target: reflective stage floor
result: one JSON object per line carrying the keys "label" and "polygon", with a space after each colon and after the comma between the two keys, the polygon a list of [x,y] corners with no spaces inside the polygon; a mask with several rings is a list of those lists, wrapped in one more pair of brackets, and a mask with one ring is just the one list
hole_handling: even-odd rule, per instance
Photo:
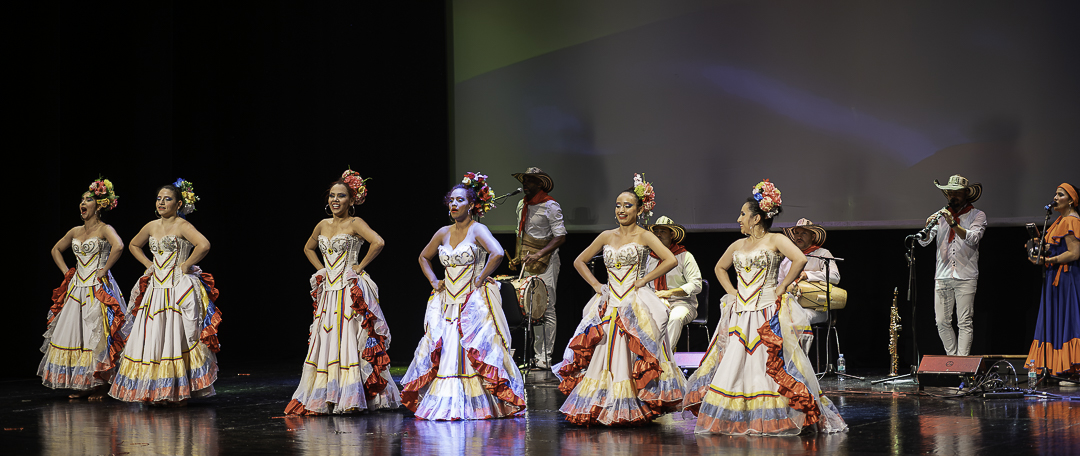
{"label": "reflective stage floor", "polygon": [[868,381],[824,379],[822,384],[851,428],[845,434],[786,437],[762,437],[694,435],[694,421],[665,416],[648,426],[632,428],[581,427],[565,422],[558,409],[564,397],[552,383],[533,382],[528,385],[528,410],[524,416],[509,419],[461,422],[432,422],[417,420],[406,409],[327,417],[283,417],[283,410],[299,380],[299,369],[292,365],[275,368],[223,368],[216,386],[218,396],[195,400],[183,408],[159,408],[108,400],[98,403],[67,399],[67,392],[46,389],[34,378],[0,381],[0,426],[0,454],[226,454],[317,454],[340,455],[442,454],[515,455],[525,454],[604,455],[705,454],[732,453],[749,454],[853,453],[913,454],[1080,454],[1080,387],[1054,386],[1040,389],[1067,397],[1063,400],[1023,399],[943,398],[927,394],[950,394],[946,388],[929,388],[922,394],[911,383],[872,385]]}

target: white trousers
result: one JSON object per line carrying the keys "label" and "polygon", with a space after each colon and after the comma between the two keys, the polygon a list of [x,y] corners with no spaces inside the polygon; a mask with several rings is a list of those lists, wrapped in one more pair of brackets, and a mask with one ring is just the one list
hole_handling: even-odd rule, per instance
{"label": "white trousers", "polygon": [[[548,305],[541,319],[541,325],[534,326],[534,362],[549,366],[554,347],[556,328],[556,284],[560,268],[560,261],[558,249],[551,256],[547,270],[543,273],[538,275],[544,282],[548,293]],[[524,276],[531,276],[537,274],[530,274],[526,272]]]}
{"label": "white trousers", "polygon": [[695,319],[698,313],[696,309],[687,304],[672,303],[669,312],[666,331],[669,342],[669,346],[673,352],[680,337],[683,327]]}
{"label": "white trousers", "polygon": [[[935,310],[937,330],[942,341],[947,355],[952,356],[969,356],[973,335],[973,305],[977,284],[977,279],[968,280],[954,279],[938,279],[935,285]],[[954,309],[957,316],[957,324],[959,331],[959,339],[953,328],[952,321]]]}

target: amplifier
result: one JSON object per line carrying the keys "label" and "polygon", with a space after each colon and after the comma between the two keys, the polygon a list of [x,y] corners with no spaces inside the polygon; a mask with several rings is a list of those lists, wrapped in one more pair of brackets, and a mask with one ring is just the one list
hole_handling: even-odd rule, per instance
{"label": "amplifier", "polygon": [[984,360],[981,356],[960,356],[924,355],[918,368],[918,378],[920,386],[936,386],[959,387],[961,383],[967,382],[978,373],[985,371]]}
{"label": "amplifier", "polygon": [[702,359],[706,352],[677,352],[673,354],[673,360],[678,367],[684,369],[695,369],[699,367]]}

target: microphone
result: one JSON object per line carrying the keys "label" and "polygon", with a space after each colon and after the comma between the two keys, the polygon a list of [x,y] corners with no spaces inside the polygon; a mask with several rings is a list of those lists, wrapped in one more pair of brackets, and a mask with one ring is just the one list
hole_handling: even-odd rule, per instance
{"label": "microphone", "polygon": [[506,198],[517,194],[522,192],[522,188],[520,187],[515,190],[509,193],[493,198],[497,202]]}
{"label": "microphone", "polygon": [[1051,201],[1049,205],[1044,206],[1044,208],[1047,212],[1048,214],[1052,211],[1054,206],[1055,206],[1055,202],[1053,201]]}

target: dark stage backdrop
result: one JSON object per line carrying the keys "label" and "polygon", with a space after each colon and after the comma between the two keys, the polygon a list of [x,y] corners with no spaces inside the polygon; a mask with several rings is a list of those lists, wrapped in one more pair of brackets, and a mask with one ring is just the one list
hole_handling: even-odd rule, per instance
{"label": "dark stage backdrop", "polygon": [[[50,293],[63,278],[47,253],[67,229],[78,224],[77,198],[99,172],[116,182],[121,204],[107,219],[127,242],[151,219],[156,188],[181,176],[194,182],[202,200],[189,220],[209,238],[213,247],[201,266],[217,278],[223,316],[220,361],[225,369],[257,362],[293,363],[299,376],[311,318],[309,277],[314,270],[300,250],[324,212],[326,186],[349,165],[372,179],[370,196],[358,213],[388,241],[385,251],[368,269],[380,288],[381,300],[394,338],[389,352],[394,364],[407,364],[422,333],[422,314],[429,291],[415,258],[434,231],[447,222],[440,198],[463,169],[452,165],[450,108],[453,89],[447,10],[444,4],[418,1],[338,6],[272,3],[208,8],[181,4],[123,6],[71,4],[22,6],[15,14],[26,26],[14,58],[13,106],[18,113],[10,129],[17,143],[5,156],[4,169],[10,183],[6,208],[8,303],[4,310],[9,327],[1,336],[9,357],[2,375],[30,378],[36,369]],[[848,260],[841,269],[852,300],[839,321],[842,346],[853,367],[886,367],[887,317],[893,289],[907,282],[901,239],[912,230],[831,230],[828,247]],[[983,277],[977,299],[975,353],[1026,353],[1033,329],[1039,273],[1020,258],[1021,228],[994,226],[988,231],[982,249]],[[560,285],[558,346],[564,347],[591,292],[569,264],[596,232],[572,232],[563,248],[564,265]],[[924,353],[941,353],[932,319],[933,250],[919,250],[919,337]],[[706,278],[716,283],[711,267],[737,233],[692,232],[686,243],[702,262]],[[644,170],[660,184],[664,160],[645,161],[594,190],[599,202],[585,209],[600,217],[608,217],[612,199],[629,171]],[[755,175],[703,206],[725,221],[732,220]],[[112,270],[127,295],[143,270],[127,253]],[[927,182],[919,182],[920,206],[929,211],[942,202]],[[503,159],[515,170],[533,163],[526,151],[509,151]],[[567,176],[558,176],[557,198],[571,198]],[[721,288],[714,285],[710,303],[714,320]],[[1049,194],[1056,181],[1037,183],[1036,194]],[[808,193],[781,185],[792,202]],[[704,335],[694,330],[693,349],[704,349]],[[490,217],[492,221],[511,212],[513,200]],[[909,311],[903,306],[906,344],[911,330]],[[1002,173],[1009,169],[991,162],[979,165]],[[677,198],[661,188],[661,205]],[[511,235],[499,234],[504,246],[512,245]],[[709,171],[726,179],[723,167]],[[794,222],[794,210],[779,221]],[[953,169],[934,174],[944,179]]]}
{"label": "dark stage backdrop", "polygon": [[[499,192],[518,187],[509,174],[536,165],[553,174],[570,230],[598,230],[612,222],[607,211],[615,190],[629,186],[634,172],[645,172],[657,190],[658,211],[693,229],[734,229],[737,206],[757,181],[770,177],[784,193],[789,225],[802,216],[831,227],[916,227],[942,203],[932,182],[959,173],[987,186],[982,205],[993,224],[1022,224],[1052,196],[1052,185],[1075,177],[1075,168],[1058,166],[1073,158],[1080,138],[1072,125],[1080,115],[1080,66],[1074,56],[1079,34],[1073,22],[1076,6],[1066,2],[907,1],[901,2],[818,1],[814,2],[683,0],[652,2],[550,0],[454,0],[454,130],[457,167],[486,171]],[[511,210],[490,217],[492,228],[509,231],[515,224]]]}
{"label": "dark stage backdrop", "polygon": [[[34,375],[51,292],[63,279],[48,251],[67,230],[78,224],[78,196],[99,173],[113,180],[120,196],[119,207],[106,218],[127,242],[151,219],[157,187],[183,177],[193,182],[201,201],[189,219],[213,244],[201,266],[216,277],[222,314],[220,362],[224,366],[255,360],[292,360],[300,373],[312,314],[309,279],[314,270],[301,251],[317,222],[326,217],[324,191],[349,166],[371,178],[369,199],[357,212],[387,241],[387,247],[369,270],[380,287],[393,334],[392,355],[395,362],[407,362],[422,332],[422,315],[430,288],[417,268],[416,256],[435,230],[447,222],[442,197],[446,189],[448,118],[445,7],[439,2],[408,1],[382,5],[354,1],[330,5],[286,2],[197,6],[180,2],[115,6],[74,2],[53,7],[38,7],[17,15],[28,23],[18,72],[25,84],[14,84],[22,111],[12,132],[24,138],[18,149],[5,151],[5,175],[15,181],[5,223],[12,252],[6,275],[17,282],[4,312],[15,331],[3,331],[4,344],[19,348],[13,364],[2,369],[4,376]],[[127,296],[144,269],[126,252],[112,271]]]}

